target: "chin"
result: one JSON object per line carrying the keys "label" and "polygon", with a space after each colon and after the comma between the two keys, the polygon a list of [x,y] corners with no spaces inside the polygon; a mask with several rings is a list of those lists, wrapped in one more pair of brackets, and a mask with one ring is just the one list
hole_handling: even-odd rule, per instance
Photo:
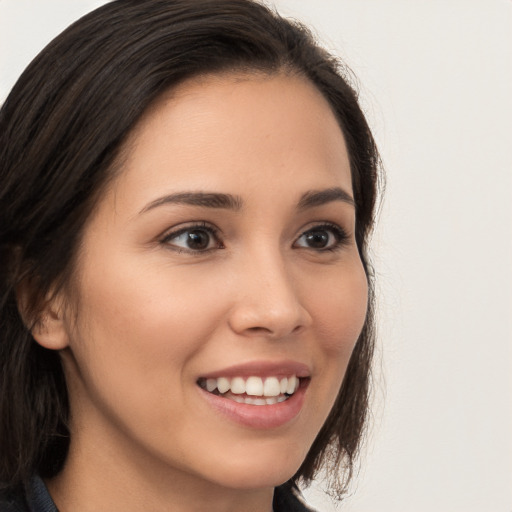
{"label": "chin", "polygon": [[303,449],[299,448],[293,453],[283,447],[282,451],[274,449],[270,456],[262,457],[261,451],[255,455],[248,454],[244,457],[232,457],[232,453],[227,453],[223,461],[210,469],[208,479],[215,482],[220,486],[235,489],[255,489],[272,488],[283,484],[295,475],[302,463],[306,454],[301,453]]}
{"label": "chin", "polygon": [[241,490],[253,490],[269,488],[273,488],[282,484],[291,479],[301,465],[290,468],[291,467],[275,467],[271,468],[267,467],[263,469],[256,467],[241,470],[239,469],[232,472],[217,476],[217,483],[223,487]]}

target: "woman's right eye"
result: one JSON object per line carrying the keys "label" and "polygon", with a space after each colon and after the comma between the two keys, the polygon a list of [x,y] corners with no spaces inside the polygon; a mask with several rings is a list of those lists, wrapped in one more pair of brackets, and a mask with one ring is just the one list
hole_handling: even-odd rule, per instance
{"label": "woman's right eye", "polygon": [[180,252],[192,252],[197,253],[206,252],[210,250],[222,248],[222,244],[219,239],[215,230],[208,226],[191,226],[169,233],[162,239],[162,243],[173,248],[174,248]]}

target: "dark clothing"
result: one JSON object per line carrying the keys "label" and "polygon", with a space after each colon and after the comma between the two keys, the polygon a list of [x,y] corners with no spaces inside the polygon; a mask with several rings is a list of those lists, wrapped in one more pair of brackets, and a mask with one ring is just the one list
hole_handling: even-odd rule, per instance
{"label": "dark clothing", "polygon": [[26,486],[22,486],[18,488],[0,491],[0,512],[59,512],[52,500],[42,479],[36,476],[31,479]]}
{"label": "dark clothing", "polygon": [[273,508],[274,512],[315,512],[313,509],[306,507],[297,494],[300,496],[300,493],[296,492],[285,485],[278,487],[274,490]]}
{"label": "dark clothing", "polygon": [[[30,480],[27,485],[14,489],[0,491],[0,512],[58,512],[57,508],[52,500],[42,479],[36,476]],[[297,497],[293,491],[283,486],[275,489],[273,504],[274,512],[311,512]]]}

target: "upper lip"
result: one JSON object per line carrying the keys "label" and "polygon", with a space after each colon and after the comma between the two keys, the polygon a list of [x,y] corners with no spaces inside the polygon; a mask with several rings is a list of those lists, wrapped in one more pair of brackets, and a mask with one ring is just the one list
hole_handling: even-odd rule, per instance
{"label": "upper lip", "polygon": [[310,376],[311,372],[308,365],[300,362],[289,360],[281,361],[254,361],[233,365],[222,369],[209,372],[201,375],[202,378],[237,377],[247,377],[251,376],[268,377],[273,376],[285,378],[294,375],[301,378],[306,378]]}

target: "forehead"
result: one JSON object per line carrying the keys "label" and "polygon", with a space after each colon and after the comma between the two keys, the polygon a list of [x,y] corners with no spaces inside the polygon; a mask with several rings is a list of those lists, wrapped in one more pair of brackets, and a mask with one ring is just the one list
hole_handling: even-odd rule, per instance
{"label": "forehead", "polygon": [[293,187],[307,189],[340,186],[351,193],[350,167],[345,143],[341,130],[327,101],[312,83],[300,76],[251,74],[247,75],[227,75],[207,76],[188,81],[161,97],[146,113],[131,134],[126,145],[121,175],[116,186],[128,194],[131,188],[138,193],[144,188],[149,196],[163,192],[160,188],[190,189],[251,194],[251,190],[264,183],[273,188]]}

